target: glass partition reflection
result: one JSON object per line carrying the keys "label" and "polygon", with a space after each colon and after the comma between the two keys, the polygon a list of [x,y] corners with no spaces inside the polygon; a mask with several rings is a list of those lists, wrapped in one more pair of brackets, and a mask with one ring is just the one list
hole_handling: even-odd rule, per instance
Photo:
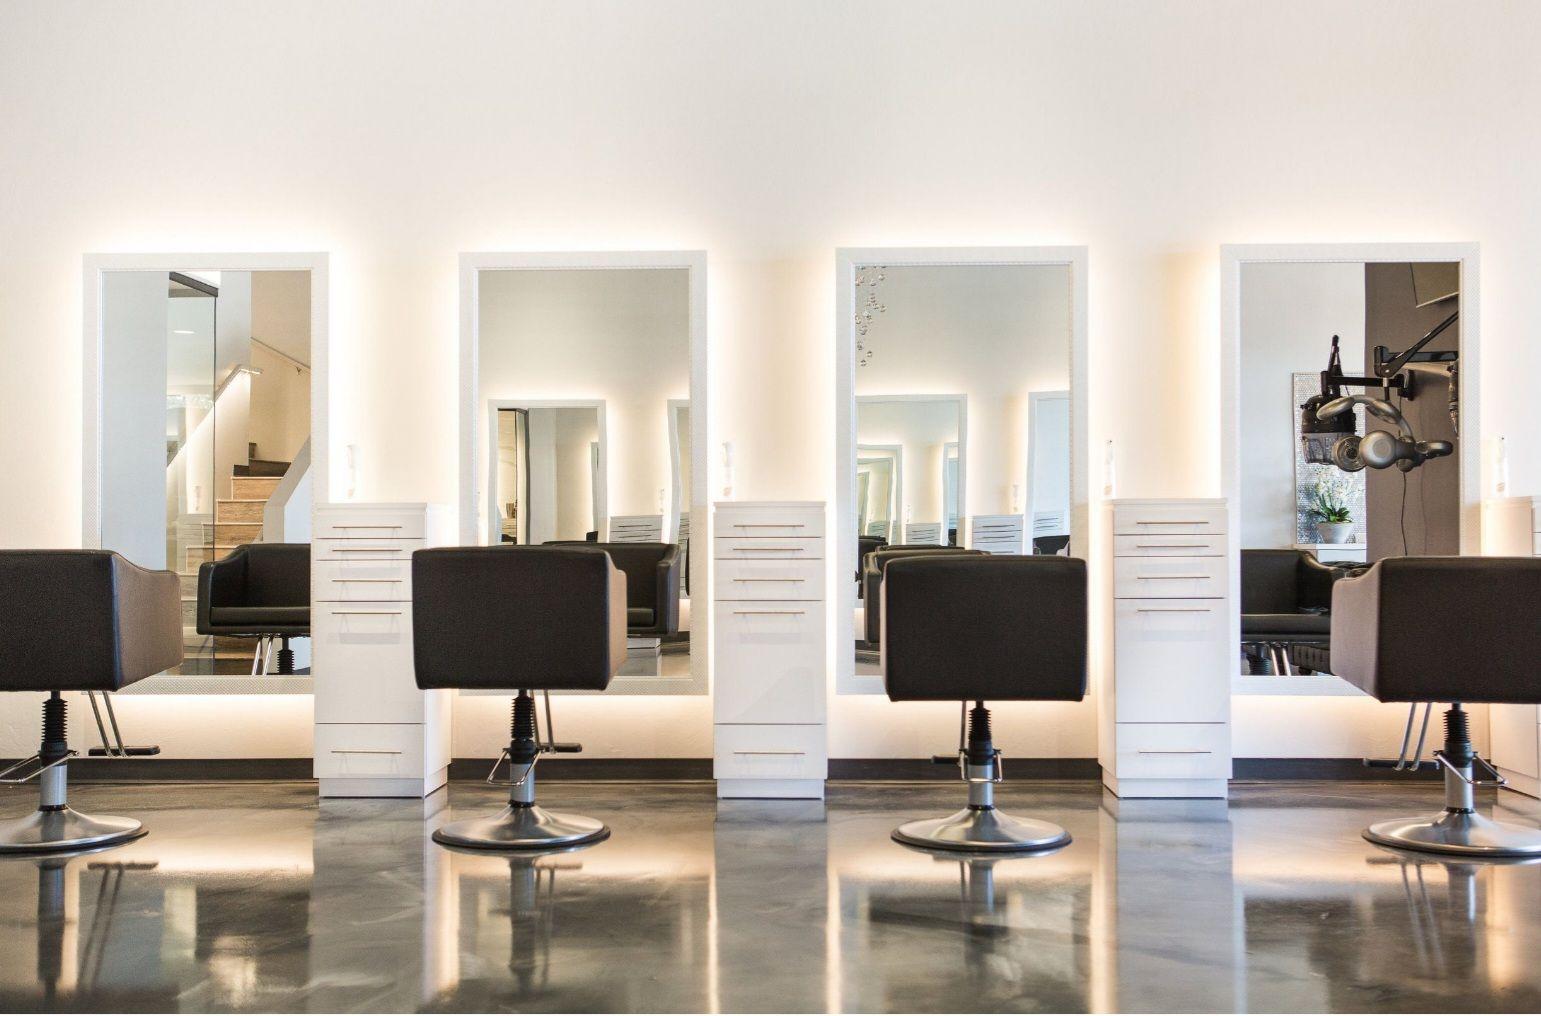
{"label": "glass partition reflection", "polygon": [[290,612],[271,628],[288,632],[294,659],[280,658],[259,617],[237,633],[200,606],[200,569],[255,544],[308,544],[310,539],[310,274],[305,271],[106,271],[102,281],[99,474],[100,545],[148,568],[175,570],[181,580],[186,656],[173,675],[259,675],[278,671],[309,673],[308,625],[294,624],[293,609],[309,610],[308,582],[296,583],[284,603],[242,603],[235,607],[271,607]]}

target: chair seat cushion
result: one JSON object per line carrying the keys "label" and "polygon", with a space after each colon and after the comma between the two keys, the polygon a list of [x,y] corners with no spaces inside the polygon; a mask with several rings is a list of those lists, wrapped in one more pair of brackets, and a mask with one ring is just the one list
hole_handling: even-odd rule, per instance
{"label": "chair seat cushion", "polygon": [[655,621],[655,611],[649,608],[628,608],[627,613],[628,627],[640,627],[653,625]]}
{"label": "chair seat cushion", "polygon": [[308,629],[310,624],[310,608],[306,606],[277,607],[262,606],[258,607],[215,607],[210,609],[210,621],[212,625],[223,628],[241,628],[254,633],[282,634],[287,629]]}
{"label": "chair seat cushion", "polygon": [[1283,635],[1312,635],[1329,636],[1331,629],[1331,617],[1327,614],[1290,613],[1286,614],[1243,614],[1242,619],[1242,631],[1244,640],[1250,637],[1261,637],[1272,634]]}

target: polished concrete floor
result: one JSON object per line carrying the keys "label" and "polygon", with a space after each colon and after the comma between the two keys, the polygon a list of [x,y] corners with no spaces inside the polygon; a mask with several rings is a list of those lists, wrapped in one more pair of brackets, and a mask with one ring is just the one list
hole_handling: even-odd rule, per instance
{"label": "polished concrete floor", "polygon": [[[1084,783],[1007,784],[1001,796],[1008,809],[1062,822],[1075,842],[1051,856],[973,863],[911,851],[888,839],[897,821],[955,809],[955,785],[833,785],[828,803],[716,802],[710,784],[546,784],[545,803],[604,817],[615,831],[610,841],[576,852],[521,859],[446,851],[427,838],[438,823],[497,808],[495,789],[457,784],[444,802],[331,802],[318,806],[309,784],[97,785],[73,788],[77,808],[142,817],[151,835],[123,847],[73,858],[0,860],[0,1011],[1083,1011],[1541,1011],[1541,866],[1470,865],[1398,856],[1359,839],[1368,819],[1436,810],[1437,784],[1242,784],[1226,802],[1121,802]],[[1541,824],[1537,804],[1506,793],[1497,806],[1508,820]],[[0,815],[26,811],[31,797],[14,789],[0,795]]]}

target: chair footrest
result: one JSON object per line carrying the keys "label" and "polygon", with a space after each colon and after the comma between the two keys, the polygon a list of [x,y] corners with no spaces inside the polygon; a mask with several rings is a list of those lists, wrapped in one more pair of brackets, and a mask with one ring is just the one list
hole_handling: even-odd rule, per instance
{"label": "chair footrest", "polygon": [[581,743],[571,742],[558,742],[544,746],[545,750],[556,753],[581,753],[583,750]]}
{"label": "chair footrest", "polygon": [[138,757],[155,756],[161,753],[160,745],[146,745],[144,746],[124,746],[121,756],[116,749],[110,749],[100,746],[91,747],[87,754],[91,757]]}

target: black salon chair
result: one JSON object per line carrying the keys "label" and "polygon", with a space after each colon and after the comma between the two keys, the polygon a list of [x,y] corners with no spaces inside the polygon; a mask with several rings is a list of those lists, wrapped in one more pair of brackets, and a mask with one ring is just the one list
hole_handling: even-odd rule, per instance
{"label": "black salon chair", "polygon": [[505,753],[513,767],[509,807],[495,817],[452,822],[434,833],[434,840],[447,845],[487,849],[545,849],[598,841],[610,833],[603,823],[584,816],[548,811],[535,804],[535,765],[544,752],[581,752],[581,745],[557,743],[553,737],[548,696],[544,737],[539,729],[532,690],[604,691],[626,659],[626,579],[607,555],[575,546],[446,548],[415,551],[412,560],[414,656],[417,685],[422,688],[515,689],[510,744]]}
{"label": "black salon chair", "polygon": [[862,572],[868,557],[872,553],[889,545],[887,540],[883,537],[858,535],[858,555],[855,576],[857,584],[857,600],[864,600],[865,596],[864,586],[861,580]]}
{"label": "black salon chair", "polygon": [[659,637],[675,635],[679,632],[679,612],[681,596],[682,556],[679,544],[651,542],[616,542],[604,543],[569,541],[550,541],[545,546],[571,547],[607,553],[616,567],[626,576],[627,630],[632,637]]}
{"label": "black salon chair", "polygon": [[74,811],[67,804],[67,760],[75,754],[67,745],[65,691],[112,692],[181,663],[183,653],[180,582],[175,572],[144,570],[111,551],[56,550],[0,550],[0,690],[50,693],[43,705],[43,735],[39,753],[0,772],[0,781],[15,784],[38,777],[41,789],[40,808],[26,818],[0,822],[0,852],[32,852],[87,849],[115,844],[141,835],[146,831],[137,819],[89,815]]}
{"label": "black salon chair", "polygon": [[970,549],[922,544],[914,545],[901,544],[884,547],[868,555],[864,561],[862,576],[862,598],[867,607],[865,614],[865,638],[868,643],[877,644],[881,638],[882,620],[881,611],[878,606],[887,565],[895,560],[906,557],[935,555],[952,556],[962,555],[975,556],[984,555],[983,551]]}
{"label": "black salon chair", "polygon": [[281,639],[277,660],[279,675],[294,674],[290,638],[310,636],[310,545],[305,543],[253,543],[237,547],[222,559],[199,566],[197,629],[199,634],[257,639],[253,673],[266,673],[271,639]]}
{"label": "black salon chair", "polygon": [[1241,596],[1241,642],[1254,671],[1260,671],[1265,656],[1271,662],[1276,675],[1289,675],[1293,647],[1325,644],[1329,636],[1332,587],[1339,574],[1318,562],[1312,554],[1294,549],[1242,549],[1240,564]]}
{"label": "black salon chair", "polygon": [[[1503,784],[1498,772],[1474,752],[1463,702],[1541,704],[1541,558],[1409,557],[1383,559],[1359,576],[1340,580],[1334,587],[1331,629],[1331,664],[1333,672],[1382,702],[1417,703],[1447,702],[1444,746],[1434,756],[1444,772],[1445,808],[1442,814],[1374,823],[1363,834],[1370,841],[1389,847],[1482,857],[1541,857],[1541,830],[1492,821],[1476,812],[1475,789]],[[1408,767],[1404,737],[1402,768]]]}
{"label": "black salon chair", "polygon": [[1059,555],[1067,550],[1071,537],[1067,534],[1039,536],[1032,539],[1033,553],[1036,555]]}
{"label": "black salon chair", "polygon": [[1085,561],[1058,556],[918,555],[890,561],[881,592],[883,674],[888,697],[894,701],[960,701],[968,715],[968,733],[954,756],[936,756],[934,762],[958,766],[969,791],[967,808],[945,818],[908,822],[893,832],[895,840],[915,847],[982,852],[1049,850],[1070,842],[1069,832],[1052,823],[1010,816],[994,808],[994,786],[1003,776],[999,750],[993,744],[986,701],[1080,701],[1085,695],[1087,664],[1087,575]]}

